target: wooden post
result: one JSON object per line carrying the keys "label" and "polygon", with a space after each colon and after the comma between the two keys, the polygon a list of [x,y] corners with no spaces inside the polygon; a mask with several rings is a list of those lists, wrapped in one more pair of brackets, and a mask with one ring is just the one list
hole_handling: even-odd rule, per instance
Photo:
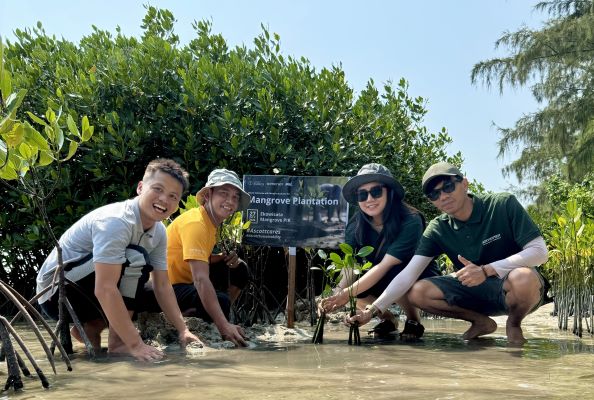
{"label": "wooden post", "polygon": [[286,308],[287,322],[287,328],[294,328],[294,311],[295,291],[296,269],[296,247],[289,247],[289,255],[288,278],[288,283],[287,304]]}

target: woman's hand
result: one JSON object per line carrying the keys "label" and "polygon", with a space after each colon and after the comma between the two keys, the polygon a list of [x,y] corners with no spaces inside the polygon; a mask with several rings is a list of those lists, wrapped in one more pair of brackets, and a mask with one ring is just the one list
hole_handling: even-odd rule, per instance
{"label": "woman's hand", "polygon": [[330,297],[322,299],[320,303],[320,307],[323,311],[327,313],[332,312],[348,303],[348,290],[344,289],[338,291]]}
{"label": "woman's hand", "polygon": [[347,317],[345,322],[348,324],[353,324],[358,321],[359,326],[361,326],[366,324],[373,318],[371,309],[367,309],[362,311],[358,310],[356,315],[349,317]]}

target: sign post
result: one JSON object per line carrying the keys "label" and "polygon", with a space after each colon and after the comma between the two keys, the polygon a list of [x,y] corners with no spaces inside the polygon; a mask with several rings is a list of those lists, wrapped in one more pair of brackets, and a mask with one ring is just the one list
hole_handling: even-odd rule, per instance
{"label": "sign post", "polygon": [[295,289],[296,265],[296,247],[289,247],[288,280],[288,289],[286,310],[287,314],[287,328],[294,328],[294,311]]}
{"label": "sign post", "polygon": [[243,243],[247,245],[273,246],[289,248],[288,290],[286,311],[288,327],[293,327],[296,271],[296,247],[335,248],[343,241],[348,215],[348,204],[341,195],[342,188],[348,179],[347,177],[308,177],[273,175],[244,175],[244,188],[252,197],[250,204],[244,215],[252,223],[243,236]]}

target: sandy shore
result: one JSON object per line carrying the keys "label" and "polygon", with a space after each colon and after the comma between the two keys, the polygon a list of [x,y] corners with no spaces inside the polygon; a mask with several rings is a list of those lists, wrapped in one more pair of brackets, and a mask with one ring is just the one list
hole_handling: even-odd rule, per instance
{"label": "sandy shore", "polygon": [[[284,323],[272,324],[255,324],[250,327],[244,327],[249,348],[274,344],[305,342],[311,341],[314,328],[310,326],[308,318],[303,318],[296,323],[294,328],[287,328]],[[161,348],[177,344],[177,333],[171,324],[167,322],[162,314],[140,314],[138,322],[138,326],[145,341]],[[201,338],[205,346],[201,348],[196,346],[188,346],[186,351],[190,353],[199,352],[216,351],[235,347],[233,343],[223,340],[215,326],[198,318],[186,318],[187,325],[191,331]],[[527,337],[547,330],[549,336],[556,331],[564,335],[568,332],[559,331],[557,327],[557,317],[551,316],[552,304],[548,304],[527,317],[523,325]],[[346,313],[340,312],[329,315],[326,324],[326,330],[331,336],[333,332],[340,334],[343,330],[348,333],[347,328],[341,323]],[[506,316],[494,318],[498,325],[498,330],[493,335],[504,335]],[[362,334],[374,325],[377,321],[372,321],[362,329]],[[423,323],[430,329],[434,320],[430,319]],[[460,334],[464,332],[464,326],[459,326]],[[403,327],[404,317],[402,315],[400,327]]]}

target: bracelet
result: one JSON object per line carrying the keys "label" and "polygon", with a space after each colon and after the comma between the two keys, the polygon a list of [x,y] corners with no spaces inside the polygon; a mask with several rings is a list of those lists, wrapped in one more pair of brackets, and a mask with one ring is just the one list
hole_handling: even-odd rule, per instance
{"label": "bracelet", "polygon": [[488,278],[489,276],[486,271],[484,266],[482,264],[480,267],[482,271],[485,276],[485,278]]}
{"label": "bracelet", "polygon": [[370,304],[365,307],[365,311],[371,311],[372,318],[373,317],[378,317],[382,312],[378,307],[373,304]]}

